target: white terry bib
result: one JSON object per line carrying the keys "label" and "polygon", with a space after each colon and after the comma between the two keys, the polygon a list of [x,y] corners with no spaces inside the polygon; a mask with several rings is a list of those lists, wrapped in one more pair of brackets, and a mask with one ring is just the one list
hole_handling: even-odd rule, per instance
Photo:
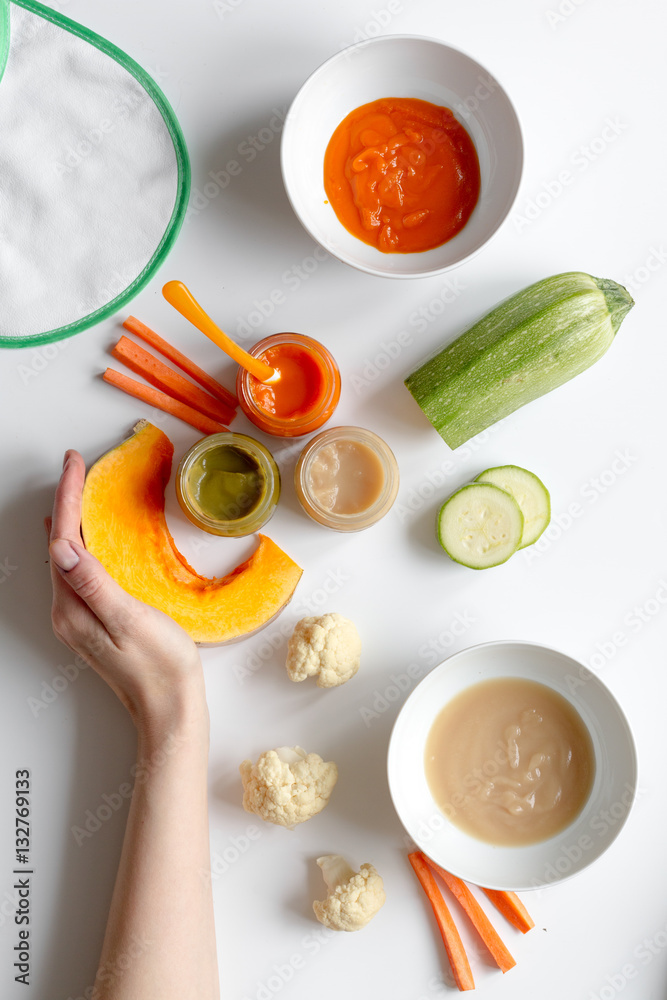
{"label": "white terry bib", "polygon": [[111,43],[66,17],[31,0],[0,0],[0,347],[31,346],[73,335],[115,312],[145,285],[171,248],[183,222],[189,194],[190,168],[185,144],[176,116],[156,83],[134,61]]}

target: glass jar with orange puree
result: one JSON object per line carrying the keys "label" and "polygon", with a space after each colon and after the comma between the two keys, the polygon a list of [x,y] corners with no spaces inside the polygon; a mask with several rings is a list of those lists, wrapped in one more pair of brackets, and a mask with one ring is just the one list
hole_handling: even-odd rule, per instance
{"label": "glass jar with orange puree", "polygon": [[280,378],[273,384],[263,383],[241,367],[237,373],[236,389],[240,406],[250,421],[266,433],[286,437],[298,437],[318,429],[331,417],[339,401],[341,386],[340,374],[335,360],[323,345],[309,337],[295,333],[282,333],[265,338],[252,347],[249,353],[280,372]]}

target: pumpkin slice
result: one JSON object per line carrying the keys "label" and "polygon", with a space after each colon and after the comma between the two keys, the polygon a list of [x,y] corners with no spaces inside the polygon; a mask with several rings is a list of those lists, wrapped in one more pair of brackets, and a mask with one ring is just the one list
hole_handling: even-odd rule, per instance
{"label": "pumpkin slice", "polygon": [[82,533],[87,549],[95,555],[114,579],[132,596],[166,613],[186,630],[197,643],[207,645],[230,643],[249,636],[271,622],[290,600],[303,571],[268,537],[259,534],[259,544],[252,556],[224,577],[210,579],[197,574],[178,550],[166,524],[164,493],[171,472],[173,445],[162,431],[147,421],[141,421],[135,426],[133,435],[96,462],[88,472],[84,486],[82,509]]}

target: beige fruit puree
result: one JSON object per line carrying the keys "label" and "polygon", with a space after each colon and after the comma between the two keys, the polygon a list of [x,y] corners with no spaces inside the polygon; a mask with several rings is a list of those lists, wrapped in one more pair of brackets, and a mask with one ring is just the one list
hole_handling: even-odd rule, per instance
{"label": "beige fruit puree", "polygon": [[367,528],[382,518],[391,507],[397,494],[399,483],[399,472],[395,457],[385,442],[369,429],[350,426],[341,426],[327,429],[314,437],[303,449],[296,464],[294,480],[297,496],[305,512],[315,521],[333,530],[355,531]]}
{"label": "beige fruit puree", "polygon": [[578,815],[590,793],[595,770],[594,752],[589,732],[576,710],[564,697],[546,685],[520,678],[498,678],[473,685],[456,696],[438,715],[428,735],[425,752],[425,774],[435,802],[455,825],[477,838],[497,845],[516,846],[540,842],[561,831]]}
{"label": "beige fruit puree", "polygon": [[379,498],[385,486],[385,470],[376,452],[363,442],[351,439],[341,439],[325,445],[316,453],[310,464],[308,476],[308,486],[311,496],[326,510],[346,515],[355,514],[368,510]]}

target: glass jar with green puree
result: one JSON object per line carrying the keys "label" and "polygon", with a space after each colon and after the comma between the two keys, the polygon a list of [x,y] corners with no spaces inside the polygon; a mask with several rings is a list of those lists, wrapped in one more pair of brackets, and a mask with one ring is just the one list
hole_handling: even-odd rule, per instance
{"label": "glass jar with green puree", "polygon": [[210,533],[225,536],[241,536],[258,531],[273,515],[280,493],[280,474],[272,455],[264,445],[249,436],[232,432],[225,432],[206,437],[193,446],[181,460],[176,479],[177,496],[182,510],[192,523]]}

